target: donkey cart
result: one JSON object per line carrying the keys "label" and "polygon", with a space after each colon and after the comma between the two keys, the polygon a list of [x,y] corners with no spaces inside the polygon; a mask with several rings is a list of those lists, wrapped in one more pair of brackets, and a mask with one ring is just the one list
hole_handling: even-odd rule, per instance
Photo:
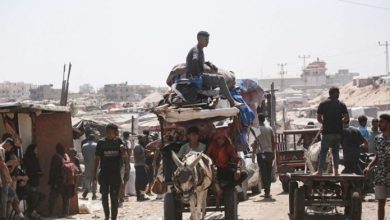
{"label": "donkey cart", "polygon": [[[191,212],[189,205],[185,201],[185,194],[194,194],[195,189],[198,185],[186,191],[179,191],[175,185],[174,173],[178,168],[176,158],[173,158],[172,152],[177,153],[183,144],[181,136],[187,127],[191,126],[198,126],[200,129],[200,141],[207,144],[207,139],[213,129],[215,129],[214,125],[223,122],[231,122],[231,119],[238,115],[238,109],[234,108],[227,108],[206,110],[198,108],[185,108],[173,109],[165,108],[162,110],[158,108],[155,112],[159,118],[161,127],[162,145],[163,146],[160,150],[162,162],[162,175],[167,186],[167,192],[164,198],[164,220],[182,220],[184,212]],[[237,209],[238,201],[238,196],[234,184],[226,183],[223,188],[223,194],[218,207],[216,196],[211,190],[208,189],[205,212],[223,211],[225,215],[225,219],[230,220],[234,220],[238,219],[238,213]],[[182,134],[175,137],[175,140],[169,140],[168,136],[169,132],[173,133],[173,131]],[[182,132],[177,131],[182,130]]]}
{"label": "donkey cart", "polygon": [[[289,211],[292,220],[303,220],[307,209],[316,212],[326,213],[334,210],[337,212],[336,207],[345,207],[345,215],[351,220],[357,220],[361,219],[362,207],[362,182],[364,181],[365,177],[361,175],[347,174],[341,174],[337,176],[326,175],[318,176],[307,174],[290,174],[289,193]],[[304,184],[299,184],[300,182]]]}

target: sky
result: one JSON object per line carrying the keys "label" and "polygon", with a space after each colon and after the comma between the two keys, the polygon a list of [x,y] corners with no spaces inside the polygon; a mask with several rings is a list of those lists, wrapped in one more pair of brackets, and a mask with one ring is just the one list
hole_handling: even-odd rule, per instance
{"label": "sky", "polygon": [[262,78],[279,77],[279,63],[286,63],[287,77],[300,75],[303,62],[298,56],[311,55],[306,63],[319,59],[327,62],[328,74],[333,74],[342,67],[367,76],[385,74],[385,47],[378,46],[378,42],[390,41],[390,2],[386,0],[262,0],[199,0],[195,1],[179,0],[90,0],[65,0],[22,0],[14,1],[0,0],[0,81],[22,81],[37,84],[52,84],[59,89],[61,82],[64,63],[72,62],[70,85],[71,91],[77,91],[80,85],[88,83],[97,88],[109,83],[149,84],[155,86],[164,86],[167,76],[174,65],[184,62],[189,49],[196,44],[196,33],[201,30],[210,32],[210,44],[204,51],[205,58],[221,68],[234,71],[237,78]]}

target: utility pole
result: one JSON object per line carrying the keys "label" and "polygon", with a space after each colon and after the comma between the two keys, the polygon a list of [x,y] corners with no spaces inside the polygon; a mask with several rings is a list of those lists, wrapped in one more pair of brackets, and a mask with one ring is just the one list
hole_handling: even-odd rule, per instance
{"label": "utility pole", "polygon": [[281,76],[281,81],[280,90],[283,91],[284,89],[284,75],[288,72],[284,71],[286,70],[284,69],[287,64],[285,63],[281,63],[277,65],[280,67],[280,71],[279,73]]}
{"label": "utility pole", "polygon": [[[379,46],[385,46],[386,60],[386,68],[387,84],[387,89],[389,89],[390,85],[389,77],[390,73],[389,66],[389,59],[388,48],[389,44],[386,40],[385,43],[378,42]],[[390,104],[390,94],[389,94],[390,92],[387,92],[387,97]],[[389,105],[390,106],[389,104],[387,108],[389,109]]]}
{"label": "utility pole", "polygon": [[302,71],[306,66],[306,59],[310,58],[310,55],[301,55],[303,56],[300,55],[297,57],[303,60],[303,62]]}

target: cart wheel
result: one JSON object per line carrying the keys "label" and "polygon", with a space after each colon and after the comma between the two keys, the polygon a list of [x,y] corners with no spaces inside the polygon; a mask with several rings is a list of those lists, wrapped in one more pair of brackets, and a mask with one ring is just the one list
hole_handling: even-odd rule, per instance
{"label": "cart wheel", "polygon": [[305,193],[303,187],[302,187],[295,189],[294,198],[294,210],[293,214],[294,220],[303,220],[305,212]]}
{"label": "cart wheel", "polygon": [[353,192],[352,195],[351,199],[350,214],[350,219],[353,220],[359,220],[361,219],[362,209],[362,202],[361,197],[359,192]]}
{"label": "cart wheel", "polygon": [[282,183],[283,192],[286,193],[290,192],[289,191],[289,181],[283,180],[285,181],[281,181]]}
{"label": "cart wheel", "polygon": [[164,198],[164,219],[167,220],[182,220],[182,213],[181,208],[178,201],[177,202],[173,193],[167,193]]}
{"label": "cart wheel", "polygon": [[225,219],[228,220],[237,220],[238,218],[238,201],[236,189],[228,187],[230,188],[225,189],[223,194],[225,209]]}
{"label": "cart wheel", "polygon": [[294,197],[295,189],[299,188],[298,187],[298,183],[295,181],[290,181],[289,186],[289,210],[290,214],[293,214],[294,212]]}

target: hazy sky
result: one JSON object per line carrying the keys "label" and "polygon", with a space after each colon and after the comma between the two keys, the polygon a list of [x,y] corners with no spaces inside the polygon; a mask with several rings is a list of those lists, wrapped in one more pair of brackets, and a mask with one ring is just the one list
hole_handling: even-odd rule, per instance
{"label": "hazy sky", "polygon": [[128,81],[129,84],[141,84],[164,85],[167,74],[175,64],[183,62],[189,49],[196,44],[196,33],[200,30],[207,30],[211,34],[209,47],[205,49],[205,57],[220,67],[235,71],[238,78],[267,77],[276,77],[278,72],[278,63],[287,63],[288,75],[299,75],[302,63],[297,55],[311,55],[310,62],[317,57],[327,62],[328,74],[336,72],[340,68],[346,68],[364,75],[385,74],[385,47],[378,47],[378,41],[390,40],[390,2],[386,0],[357,0],[353,2],[377,6],[382,8],[367,7],[346,1],[332,0],[217,0],[177,1],[161,0],[125,0],[121,1],[95,0],[88,1],[74,0],[33,0],[0,0],[0,81],[24,81],[39,84],[53,84],[59,88],[61,84],[63,63],[71,61],[73,65],[70,84],[73,91],[77,91],[80,84],[89,83],[97,87],[105,84]]}

